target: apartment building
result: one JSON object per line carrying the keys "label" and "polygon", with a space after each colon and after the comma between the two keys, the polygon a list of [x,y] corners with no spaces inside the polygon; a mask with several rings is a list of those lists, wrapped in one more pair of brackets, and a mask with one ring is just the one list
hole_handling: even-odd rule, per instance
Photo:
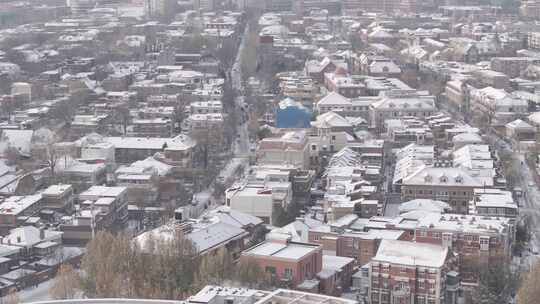
{"label": "apartment building", "polygon": [[496,57],[491,59],[491,69],[494,71],[503,73],[507,75],[511,78],[519,77],[521,72],[525,70],[529,65],[534,64],[540,64],[540,58],[528,57]]}
{"label": "apartment building", "polygon": [[491,70],[485,70],[477,70],[472,73],[476,80],[484,86],[490,86],[499,89],[505,89],[509,87],[509,77],[504,73]]}
{"label": "apartment building", "polygon": [[473,197],[474,189],[484,186],[479,180],[471,176],[464,170],[459,168],[445,167],[424,167],[403,178],[401,185],[401,197],[402,201],[407,201],[417,199],[430,199],[437,200],[449,203],[453,210],[457,213],[468,214],[468,203]]}
{"label": "apartment building", "polygon": [[309,154],[308,135],[303,131],[292,131],[286,133],[280,137],[275,137],[265,138],[259,142],[256,154],[258,163],[271,165],[286,164],[302,169],[309,169]]}
{"label": "apartment building", "polygon": [[511,255],[511,250],[514,240],[515,230],[513,219],[501,217],[489,217],[477,215],[467,215],[452,213],[443,213],[419,210],[402,214],[394,218],[373,218],[363,225],[364,230],[378,229],[403,230],[416,244],[423,243],[428,243],[450,248],[459,258],[458,263],[459,273],[464,283],[476,285],[478,277],[477,267],[487,267],[491,265],[496,265],[502,261],[507,261]]}
{"label": "apartment building", "polygon": [[448,249],[440,245],[415,243],[411,242],[390,240],[383,240],[370,264],[371,282],[369,292],[369,297],[372,304],[393,303],[416,303],[445,304],[446,283],[446,273],[451,270],[453,261]]}
{"label": "apartment building", "polygon": [[540,32],[529,32],[527,35],[527,39],[528,47],[532,49],[540,49]]}
{"label": "apartment building", "polygon": [[316,103],[316,108],[320,115],[330,111],[338,113],[341,115],[346,115],[356,117],[361,117],[365,119],[369,118],[370,105],[376,102],[380,99],[377,97],[365,96],[354,98],[348,98],[342,95],[337,92],[330,92]]}
{"label": "apartment building", "polygon": [[385,120],[407,117],[424,118],[431,116],[436,112],[435,99],[433,96],[419,94],[417,91],[389,91],[384,93],[377,102],[371,104],[370,109],[370,126],[380,132],[384,131],[384,124]]}

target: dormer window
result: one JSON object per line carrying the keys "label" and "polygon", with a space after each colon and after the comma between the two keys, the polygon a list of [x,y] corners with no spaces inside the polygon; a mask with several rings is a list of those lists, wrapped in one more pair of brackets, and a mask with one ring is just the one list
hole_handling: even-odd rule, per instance
{"label": "dormer window", "polygon": [[430,175],[426,175],[424,178],[425,182],[431,182],[432,180],[432,176]]}
{"label": "dormer window", "polygon": [[460,175],[459,175],[455,177],[455,181],[456,183],[460,183],[460,185],[463,181],[463,177]]}
{"label": "dormer window", "polygon": [[448,180],[446,176],[444,175],[442,176],[441,176],[439,180],[440,180],[441,183],[446,183]]}

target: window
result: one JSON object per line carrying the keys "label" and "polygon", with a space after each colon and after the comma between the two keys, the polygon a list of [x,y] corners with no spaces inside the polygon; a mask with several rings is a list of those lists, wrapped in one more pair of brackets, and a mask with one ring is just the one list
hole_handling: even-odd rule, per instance
{"label": "window", "polygon": [[274,267],[268,266],[265,268],[265,272],[273,274],[276,274],[276,268]]}
{"label": "window", "polygon": [[489,249],[489,237],[481,237],[480,240],[480,250],[484,251],[488,251]]}
{"label": "window", "polygon": [[287,278],[291,278],[293,277],[293,273],[292,269],[286,268],[284,270],[284,277]]}
{"label": "window", "polygon": [[336,140],[336,136],[334,135],[332,135],[331,138],[332,140]]}
{"label": "window", "polygon": [[317,146],[316,145],[312,145],[311,148],[313,151],[317,150]]}

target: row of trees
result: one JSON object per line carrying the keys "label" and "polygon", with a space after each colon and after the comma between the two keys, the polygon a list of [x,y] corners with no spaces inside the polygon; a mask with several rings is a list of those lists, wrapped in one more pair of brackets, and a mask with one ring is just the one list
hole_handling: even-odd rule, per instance
{"label": "row of trees", "polygon": [[114,235],[107,232],[101,232],[87,245],[87,251],[82,261],[80,274],[68,266],[62,266],[51,289],[51,295],[56,298],[68,299],[82,293],[85,297],[96,298],[117,297],[158,299],[180,299],[197,292],[203,287],[209,284],[221,285],[225,283],[253,287],[263,287],[267,282],[263,271],[255,261],[249,259],[234,263],[233,258],[225,248],[219,249],[216,253],[199,256],[196,249],[191,241],[177,234],[171,240],[157,239],[150,237],[142,244],[137,244],[129,237],[125,235]]}

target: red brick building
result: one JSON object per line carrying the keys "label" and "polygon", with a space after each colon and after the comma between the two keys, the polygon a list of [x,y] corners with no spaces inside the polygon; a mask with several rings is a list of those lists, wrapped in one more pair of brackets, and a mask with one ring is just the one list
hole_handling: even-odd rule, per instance
{"label": "red brick building", "polygon": [[453,266],[453,258],[447,247],[431,244],[414,243],[412,242],[383,240],[377,252],[370,265],[371,278],[369,294],[372,304],[393,303],[397,304],[414,303],[441,304],[445,303],[445,296],[446,286],[445,281],[447,273]]}
{"label": "red brick building", "polygon": [[348,232],[332,230],[330,226],[322,226],[310,230],[308,236],[309,243],[319,244],[322,246],[324,254],[353,258],[357,266],[361,266],[367,264],[376,253],[382,239],[397,240],[404,240],[407,236],[402,230],[371,230],[367,232]]}
{"label": "red brick building", "polygon": [[252,259],[257,262],[260,266],[271,278],[276,285],[280,285],[292,288],[295,288],[306,280],[310,280],[315,279],[317,274],[322,270],[322,246],[315,244],[295,242],[287,240],[279,241],[275,240],[271,240],[252,247],[242,253],[241,259]]}
{"label": "red brick building", "polygon": [[443,214],[435,212],[413,211],[401,215],[396,218],[373,218],[365,225],[365,229],[380,229],[403,230],[405,236],[418,243],[441,245],[448,248],[457,254],[459,258],[458,263],[460,275],[464,283],[476,283],[478,267],[485,267],[489,265],[495,265],[499,262],[510,258],[512,245],[514,240],[515,230],[512,219],[456,214]]}

